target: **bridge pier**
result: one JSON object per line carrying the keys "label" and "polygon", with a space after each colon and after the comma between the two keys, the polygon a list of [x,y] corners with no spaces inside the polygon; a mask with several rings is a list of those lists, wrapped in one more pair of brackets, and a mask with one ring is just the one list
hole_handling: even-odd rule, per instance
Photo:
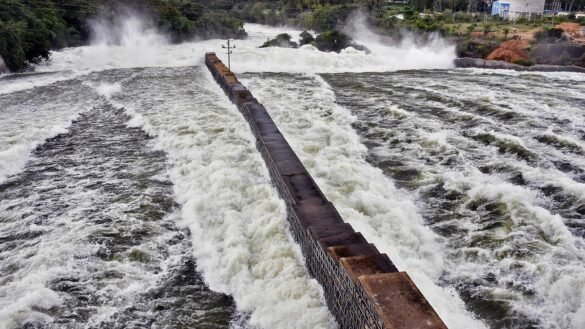
{"label": "bridge pier", "polygon": [[292,235],[301,248],[308,271],[323,287],[327,304],[342,329],[443,329],[447,328],[406,272],[399,272],[387,255],[382,254],[359,233],[343,220],[332,203],[328,201],[279,130],[266,110],[238,80],[236,76],[212,53],[206,53],[205,63],[215,79],[248,122],[256,138],[256,145],[267,165],[272,180],[287,208],[287,218]]}

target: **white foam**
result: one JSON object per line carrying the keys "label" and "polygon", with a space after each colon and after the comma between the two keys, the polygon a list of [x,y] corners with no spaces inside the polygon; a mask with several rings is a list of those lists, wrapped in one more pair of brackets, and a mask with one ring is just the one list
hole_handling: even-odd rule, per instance
{"label": "white foam", "polygon": [[[245,28],[249,36],[246,40],[237,40],[232,63],[234,72],[364,72],[373,71],[378,72],[411,69],[440,69],[453,68],[453,60],[455,56],[455,48],[436,35],[423,45],[414,42],[412,37],[406,37],[401,42],[393,43],[363,32],[367,29],[362,20],[353,25],[360,28],[360,33],[354,35],[357,42],[364,44],[372,50],[372,54],[368,55],[364,52],[349,48],[339,53],[323,53],[310,46],[305,46],[298,49],[272,48],[257,48],[264,42],[280,33],[288,33],[296,39],[301,31],[290,28],[278,28],[246,23]],[[200,64],[205,52],[214,51],[226,62],[221,46],[225,42],[221,40],[196,41],[179,45],[170,45],[165,37],[151,29],[135,16],[130,16],[126,19],[111,23],[100,21],[92,23],[94,37],[91,46],[66,49],[54,52],[51,60],[36,67],[38,71],[59,71],[63,70],[86,71],[114,68],[143,67],[173,67]]]}
{"label": "white foam", "polygon": [[10,74],[0,78],[0,94],[7,94],[52,84],[58,82],[72,79],[83,74],[82,72],[75,73],[70,71],[63,71],[59,72],[52,72],[40,74],[23,73],[21,74]]}
{"label": "white foam", "polygon": [[120,83],[115,83],[111,84],[107,83],[100,83],[99,85],[95,87],[98,94],[105,97],[107,99],[111,99],[112,96],[121,92],[122,90]]}
{"label": "white foam", "polygon": [[305,81],[301,84],[286,79],[270,78],[249,78],[243,79],[255,96],[268,108],[273,118],[326,195],[336,206],[346,221],[392,259],[400,270],[407,270],[417,285],[450,328],[481,328],[485,326],[467,312],[464,304],[453,290],[441,287],[437,283],[444,268],[450,266],[445,257],[445,247],[437,236],[425,227],[414,203],[403,195],[382,172],[365,161],[366,149],[351,126],[355,119],[348,110],[335,104],[335,97],[329,86],[319,76],[314,76],[311,81]]}
{"label": "white foam", "polygon": [[[207,282],[212,289],[233,295],[239,309],[250,314],[250,323],[263,328],[289,328],[293,322],[297,328],[324,328],[333,326],[318,285],[306,275],[298,249],[287,233],[283,203],[270,185],[267,172],[255,148],[252,135],[241,117],[210,78],[181,86],[158,75],[146,86],[132,83],[131,79],[92,85],[98,94],[125,107],[132,116],[129,126],[140,127],[158,139],[158,147],[169,153],[170,175],[175,185],[177,198],[183,207],[183,223],[191,229],[195,255]],[[478,272],[477,264],[455,264],[444,257],[448,251],[444,242],[426,228],[412,197],[395,188],[389,178],[365,161],[366,150],[351,126],[354,119],[345,108],[336,105],[334,94],[322,79],[311,75],[311,81],[293,85],[288,79],[245,79],[255,96],[264,102],[324,191],[348,221],[394,260],[399,268],[409,272],[419,287],[451,328],[480,328],[484,326],[470,315],[456,293],[437,284],[445,268],[456,268],[462,275]],[[298,30],[246,24],[250,38],[238,42],[232,61],[234,72],[378,72],[411,69],[452,69],[453,47],[437,38],[422,46],[409,41],[393,46],[363,31],[355,39],[373,50],[371,56],[351,48],[339,53],[322,53],[309,46],[293,49],[274,48],[258,49],[259,44],[279,33],[299,34]],[[204,52],[215,50],[226,63],[226,56],[219,50],[223,40],[211,40],[170,46],[164,37],[136,21],[109,29],[99,26],[94,45],[55,51],[51,60],[36,67],[37,71],[51,73],[39,76],[16,75],[16,79],[0,79],[0,94],[30,89],[90,72],[116,68],[191,66],[201,64]],[[484,178],[475,168],[465,168],[461,173],[444,173],[446,184],[471,184],[473,196],[500,199],[518,214],[529,215],[566,249],[553,249],[535,265],[528,264],[531,271],[542,270],[539,294],[551,301],[540,305],[525,305],[525,314],[547,314],[545,324],[553,326],[556,321],[563,327],[577,326],[585,321],[581,313],[584,297],[582,267],[575,261],[555,272],[546,266],[573,256],[582,261],[581,250],[562,225],[562,221],[539,206],[539,196],[519,190],[492,177]],[[86,104],[76,107],[75,102],[40,106],[41,110],[31,115],[19,112],[14,105],[10,110],[0,109],[0,150],[0,182],[8,175],[18,172],[35,146],[65,129],[78,113],[90,107]],[[585,192],[580,185],[555,171],[538,168],[526,171],[527,176],[567,185],[567,190]],[[425,139],[441,148],[457,147],[449,143],[455,133],[437,131],[425,134]],[[569,73],[530,73],[554,81],[563,79],[577,85],[584,75]],[[501,74],[531,78],[529,73],[492,70],[452,70],[456,74]],[[487,101],[494,102],[508,91],[486,92],[484,88],[463,92],[467,97],[486,97]],[[566,113],[547,113],[576,121],[583,117],[578,111],[567,109]],[[15,303],[29,310],[42,301],[32,297]],[[548,109],[537,100],[524,100],[545,113]],[[64,250],[62,254],[43,255],[57,259],[70,256]],[[415,116],[397,107],[392,110],[399,115]],[[114,310],[103,309],[101,315],[107,318]],[[522,113],[529,106],[513,109]],[[529,141],[516,139],[530,148]],[[59,304],[58,300],[48,298],[49,303]],[[208,91],[201,91],[201,85],[208,85]],[[140,290],[134,286],[128,288],[130,292]]]}
{"label": "white foam", "polygon": [[[187,81],[183,80],[176,85],[176,80],[185,77],[161,78],[153,72],[142,76],[140,91],[133,85],[124,86],[125,93],[114,98],[114,102],[125,108],[132,117],[128,125],[139,126],[158,140],[157,147],[168,153],[170,176],[174,184],[177,200],[182,206],[182,223],[190,229],[193,241],[193,251],[198,263],[198,267],[210,288],[233,296],[239,310],[249,315],[249,324],[258,328],[334,328],[333,319],[324,303],[321,288],[306,272],[298,246],[293,242],[286,225],[284,204],[271,184],[266,167],[255,147],[255,140],[245,121],[205,70],[203,74],[192,70]],[[173,84],[169,85],[169,79],[173,79]],[[155,102],[162,98],[165,102]]]}
{"label": "white foam", "polygon": [[3,74],[10,73],[10,72],[5,62],[1,55],[0,57],[0,75]]}
{"label": "white foam", "polygon": [[[462,192],[464,203],[458,207],[447,225],[456,227],[455,232],[447,234],[451,247],[445,250],[452,260],[444,268],[447,281],[467,283],[481,295],[495,301],[503,301],[515,312],[539,323],[543,328],[580,328],[583,318],[578,312],[583,309],[585,243],[580,234],[573,234],[565,223],[572,219],[562,217],[564,211],[583,204],[583,184],[576,179],[580,173],[562,172],[551,161],[567,162],[579,169],[585,166],[583,156],[541,143],[534,137],[551,133],[579,145],[579,138],[585,126],[585,119],[577,105],[581,98],[573,96],[584,91],[583,86],[540,76],[503,79],[490,73],[474,73],[474,79],[454,71],[448,74],[438,73],[429,77],[406,73],[379,78],[377,93],[383,94],[387,91],[411,93],[401,100],[396,95],[377,98],[376,103],[379,108],[402,106],[411,110],[406,119],[394,121],[393,131],[395,138],[408,138],[413,143],[390,146],[391,140],[371,151],[383,159],[399,159],[425,176],[422,186],[411,194],[402,192],[416,202],[421,210],[442,216],[432,198],[430,204],[426,202],[425,190],[441,182],[446,190]],[[470,139],[477,133],[489,133],[501,140],[513,142],[533,152],[536,158],[530,161]],[[468,208],[474,203],[502,206],[504,214],[496,219],[504,221],[491,227],[490,215]],[[539,189],[545,186],[561,187],[560,202],[565,198],[568,204],[558,209]],[[359,123],[371,124],[380,121],[379,130],[386,131],[386,124],[393,121],[384,113]],[[349,100],[367,98],[370,94],[343,88],[338,92]],[[425,148],[429,139],[438,135],[440,143],[447,143],[443,149]],[[526,183],[519,185],[511,184],[509,171],[521,174]],[[432,96],[440,95],[446,102],[420,100],[417,96],[425,93]],[[476,122],[458,121],[462,112],[472,115]],[[487,275],[493,275],[495,280],[484,285],[473,285],[484,280]],[[518,118],[495,118],[506,112],[513,112]],[[366,78],[358,78],[356,84],[376,83]],[[435,160],[453,158],[456,164],[445,164]],[[437,107],[437,116],[423,114]],[[481,172],[484,168],[496,167],[489,173]],[[376,114],[374,110],[366,108],[366,115]],[[486,93],[486,85],[494,87]]]}
{"label": "white foam", "polygon": [[16,174],[22,170],[30,157],[30,153],[47,139],[66,132],[72,122],[82,110],[76,106],[69,108],[61,108],[57,109],[50,105],[42,111],[38,110],[32,112],[22,109],[7,108],[5,111],[0,112],[0,183],[4,182],[9,176]]}

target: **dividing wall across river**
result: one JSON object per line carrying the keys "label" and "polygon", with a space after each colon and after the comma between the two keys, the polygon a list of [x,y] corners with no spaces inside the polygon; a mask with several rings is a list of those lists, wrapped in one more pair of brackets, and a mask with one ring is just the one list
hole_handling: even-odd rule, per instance
{"label": "dividing wall across river", "polygon": [[301,247],[309,273],[323,286],[327,304],[342,329],[394,329],[447,328],[415,285],[406,272],[399,272],[387,255],[382,254],[359,233],[343,220],[332,203],[328,201],[278,129],[265,108],[253,96],[250,92],[218,58],[214,53],[206,53],[205,63],[216,80],[247,120],[256,136],[257,146],[267,165],[273,182],[287,206],[287,216],[292,234]]}

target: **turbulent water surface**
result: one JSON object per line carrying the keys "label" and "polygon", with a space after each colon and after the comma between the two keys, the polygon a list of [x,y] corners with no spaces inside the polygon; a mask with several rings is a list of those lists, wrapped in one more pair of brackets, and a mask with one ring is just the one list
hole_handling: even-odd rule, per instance
{"label": "turbulent water surface", "polygon": [[[201,61],[204,52],[220,47],[220,40],[170,45],[161,37],[135,23],[116,31],[125,34],[119,46],[97,39],[95,45],[56,52],[51,61],[36,67],[34,73],[0,76],[0,328],[336,328],[317,283],[306,274],[301,254],[287,231],[284,206],[272,185],[247,123],[214,82]],[[566,73],[526,74],[497,71],[451,69],[454,48],[437,39],[423,45],[406,42],[393,46],[382,45],[374,35],[362,31],[355,35],[374,52],[370,55],[349,49],[339,54],[323,54],[308,46],[298,49],[256,49],[267,38],[288,30],[248,25],[250,39],[239,42],[233,69],[267,109],[329,199],[334,202],[344,218],[408,273],[450,328],[584,328],[585,319],[585,76]]]}

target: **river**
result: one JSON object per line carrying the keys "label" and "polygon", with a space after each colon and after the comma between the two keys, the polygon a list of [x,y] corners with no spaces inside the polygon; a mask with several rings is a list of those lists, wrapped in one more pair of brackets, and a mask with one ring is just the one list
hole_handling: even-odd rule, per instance
{"label": "river", "polygon": [[[35,67],[34,72],[0,76],[0,328],[337,328],[317,283],[307,274],[300,251],[287,230],[285,207],[271,182],[248,125],[213,80],[202,62],[205,51],[215,51],[227,62],[219,39],[170,45],[164,37],[136,22],[118,28],[120,45],[97,39],[89,46],[56,51],[50,60]],[[324,54],[307,45],[300,49],[256,48],[267,39],[285,31],[296,37],[301,31],[247,24],[248,40],[237,41],[231,65],[242,81],[264,105],[326,195],[350,224],[409,274],[449,328],[584,328],[585,316],[585,75],[574,73],[527,73],[453,68],[454,47],[436,37],[422,45],[409,39],[391,47],[359,25],[354,30],[356,39],[373,51],[370,55],[349,48],[340,54]]]}

